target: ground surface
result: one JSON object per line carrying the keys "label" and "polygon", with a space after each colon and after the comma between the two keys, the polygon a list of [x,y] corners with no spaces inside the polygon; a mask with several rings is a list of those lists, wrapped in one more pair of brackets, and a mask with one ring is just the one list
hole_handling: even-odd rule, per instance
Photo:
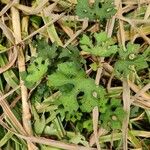
{"label": "ground surface", "polygon": [[137,149],[150,150],[150,71],[149,67],[150,63],[150,37],[150,0],[44,0],[0,0],[0,104],[0,146],[2,150],[24,150],[28,149],[55,150],[99,150],[103,149],[108,150],[120,150]]}

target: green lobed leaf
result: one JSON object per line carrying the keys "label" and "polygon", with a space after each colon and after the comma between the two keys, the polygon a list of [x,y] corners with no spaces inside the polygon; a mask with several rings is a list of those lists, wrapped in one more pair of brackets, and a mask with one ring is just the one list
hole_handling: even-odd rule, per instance
{"label": "green lobed leaf", "polygon": [[48,59],[52,60],[53,59],[57,56],[57,52],[56,52],[57,50],[57,46],[55,44],[49,45],[44,38],[40,38],[42,39],[36,39],[38,40],[34,41],[34,45],[37,49],[38,55],[38,57],[40,57],[44,60]]}
{"label": "green lobed leaf", "polygon": [[122,49],[124,48],[119,49],[119,54],[120,58],[126,60],[131,58],[132,60],[131,55],[135,55],[136,57],[136,53],[137,54],[140,47],[140,45],[138,44],[133,44],[130,42],[128,43],[127,44],[125,49]]}
{"label": "green lobed leaf", "polygon": [[35,59],[32,64],[31,63],[27,69],[27,74],[25,78],[25,84],[28,88],[32,88],[37,82],[39,82],[46,73],[47,72],[49,63],[47,59],[45,60],[44,60],[40,57],[39,57]]}
{"label": "green lobed leaf", "polygon": [[87,0],[78,0],[76,7],[76,14],[81,18],[88,18],[90,20],[94,20],[98,19],[101,20],[107,19],[114,15],[116,11],[113,3],[113,0],[95,0],[94,4],[89,4],[89,1]]}
{"label": "green lobed leaf", "polygon": [[126,77],[132,73],[134,73],[136,70],[137,72],[148,67],[148,65],[146,61],[146,59],[147,53],[146,55],[138,54],[139,45],[135,44],[128,43],[126,47],[126,50],[120,49],[119,52],[120,59],[116,62],[114,68],[115,68],[115,72],[118,77]]}
{"label": "green lobed leaf", "polygon": [[[75,113],[79,108],[83,111],[81,112],[91,112],[94,107],[94,106],[98,106],[99,104],[100,99],[102,98],[105,92],[104,92],[103,88],[97,87],[93,79],[87,78],[86,74],[85,73],[78,65],[73,62],[64,62],[66,63],[59,64],[58,67],[57,71],[53,74],[49,76],[48,77],[48,85],[51,87],[55,87],[55,88],[60,90],[61,88],[67,85],[72,85],[72,88],[68,89],[68,91],[60,91],[63,93],[57,101],[57,105],[62,105],[64,109],[64,111],[70,114],[71,117],[74,111]],[[77,100],[80,93],[83,93],[83,95],[79,101]],[[98,96],[97,98],[93,96],[93,93],[96,92]]]}
{"label": "green lobed leaf", "polygon": [[106,111],[100,115],[101,124],[104,128],[109,130],[112,129],[121,129],[122,125],[122,122],[124,118],[126,113],[125,112],[122,107],[121,101],[120,99],[116,99],[112,98],[110,101],[110,104],[107,104],[107,111]]}
{"label": "green lobed leaf", "polygon": [[96,42],[92,41],[92,37],[88,37],[87,35],[83,35],[83,36],[80,41],[80,46],[83,51],[88,52],[93,55],[96,56],[104,57],[108,57],[114,54],[118,51],[118,46],[116,45],[114,45],[114,43],[113,39],[108,37],[106,33],[107,32],[101,32],[99,33],[95,33],[93,37],[94,37],[95,41]]}

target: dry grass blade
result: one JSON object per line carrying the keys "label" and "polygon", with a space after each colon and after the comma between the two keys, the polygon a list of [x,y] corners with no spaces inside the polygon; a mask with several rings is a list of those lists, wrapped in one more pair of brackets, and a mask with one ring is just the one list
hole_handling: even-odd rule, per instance
{"label": "dry grass blade", "polygon": [[95,81],[95,84],[98,85],[99,85],[101,77],[103,70],[102,62],[104,61],[104,58],[100,57],[102,58],[98,58],[99,62],[99,66],[100,66],[97,70]]}
{"label": "dry grass blade", "polygon": [[0,21],[0,28],[2,29],[3,33],[9,40],[13,45],[15,43],[15,39],[12,32],[2,21],[1,19]]}
{"label": "dry grass blade", "polygon": [[148,83],[148,84],[141,89],[141,90],[136,93],[134,97],[137,98],[149,89],[150,89],[150,83]]}
{"label": "dry grass blade", "polygon": [[16,4],[15,7],[20,10],[21,10],[25,13],[31,15],[37,14],[41,12],[43,9],[45,5],[48,1],[49,0],[40,0],[39,5],[34,8],[35,7],[30,7],[20,4]]}
{"label": "dry grass blade", "polygon": [[67,150],[96,150],[96,148],[90,148],[77,145],[73,144],[68,144],[61,142],[49,139],[48,139],[41,137],[33,137],[25,136],[18,134],[15,133],[16,135],[17,136],[28,141],[41,144],[48,145],[50,146],[59,148]]}
{"label": "dry grass blade", "polygon": [[[86,19],[81,19],[77,16],[69,15],[65,15],[59,20],[64,21],[77,21],[82,22]],[[60,14],[56,14],[52,13],[51,15],[52,19],[54,19],[60,16],[58,15]],[[95,22],[94,20],[93,22]]]}
{"label": "dry grass blade", "polygon": [[[28,102],[28,93],[27,89],[24,84],[23,80],[22,80],[20,76],[20,83],[22,84],[21,89],[22,104],[22,108],[23,114],[22,113],[23,124],[24,128],[27,133],[27,134],[31,135],[32,134],[31,119],[30,121],[31,117],[30,110]],[[21,29],[20,20],[20,16],[19,12],[16,8],[12,7],[11,9],[12,17],[12,22],[14,33],[15,39],[15,43],[18,44],[21,40]],[[23,50],[24,49],[20,48],[16,50],[18,50],[18,64],[19,72],[22,72],[26,70],[25,65],[25,60],[23,52]],[[28,149],[31,150],[32,150],[34,146],[35,148],[34,144],[32,144],[29,140],[28,142]],[[19,0],[16,2],[19,3]],[[18,48],[16,47],[15,47],[13,48]],[[24,136],[26,134],[25,132]]]}
{"label": "dry grass blade", "polygon": [[[99,128],[98,130],[97,137],[98,138],[102,136],[103,135],[105,135],[109,132],[107,130],[103,128]],[[91,147],[95,144],[95,135],[93,133],[90,138],[89,143]]]}
{"label": "dry grass blade", "polygon": [[146,110],[150,110],[150,103],[146,101],[141,100],[143,99],[138,100],[140,99],[134,99],[136,98],[132,99],[133,103],[133,105],[144,109]]}
{"label": "dry grass blade", "polygon": [[14,52],[10,59],[10,60],[8,64],[0,68],[0,74],[6,71],[10,68],[12,67],[15,62],[17,58],[17,53],[18,55],[17,50],[18,49],[14,48]]}
{"label": "dry grass blade", "polygon": [[[136,93],[138,93],[140,91],[140,87],[134,84],[130,81],[128,81],[129,83],[130,88]],[[143,92],[139,95],[144,99],[150,101],[150,95],[148,93],[144,92]]]}
{"label": "dry grass blade", "polygon": [[150,0],[138,0],[140,1],[136,0],[131,0],[133,1],[129,0],[122,0],[123,5],[124,4],[128,4],[132,5],[137,4],[149,4],[150,2]]}
{"label": "dry grass blade", "polygon": [[149,18],[150,14],[150,3],[147,8],[146,12],[144,16],[144,20],[147,20]]}
{"label": "dry grass blade", "polygon": [[[22,102],[23,114],[23,124],[28,134],[31,134],[32,132],[30,120],[31,117],[29,107],[27,100],[28,100],[27,97],[28,97],[27,88],[25,87],[23,82],[21,78],[20,79],[20,83],[22,84],[21,89]],[[11,8],[12,16],[12,21],[15,38],[15,40],[16,44],[20,42],[21,40],[21,31],[20,18],[18,10],[17,10],[13,7]],[[14,47],[14,49],[17,49],[18,53],[18,62],[19,72],[21,72],[25,71],[25,60],[23,52],[23,49],[21,48]]]}
{"label": "dry grass blade", "polygon": [[127,143],[128,137],[128,127],[130,112],[131,101],[130,96],[130,88],[128,84],[128,81],[124,79],[123,82],[123,99],[124,109],[126,112],[127,113],[125,118],[123,122],[122,133],[123,131],[123,148],[124,150],[128,150],[128,141]]}
{"label": "dry grass blade", "polygon": [[7,11],[8,10],[16,3],[16,0],[15,0],[8,2],[6,6],[0,11],[0,16],[4,15]]}
{"label": "dry grass blade", "polygon": [[0,101],[1,101],[6,98],[17,90],[22,86],[20,85],[16,87],[10,91],[6,94],[0,97]]}
{"label": "dry grass blade", "polygon": [[14,130],[10,129],[10,128],[1,118],[0,120],[0,125],[9,131],[16,132]]}
{"label": "dry grass blade", "polygon": [[100,143],[99,145],[98,132],[97,134],[98,130],[98,126],[99,112],[97,105],[95,108],[94,106],[93,113],[93,125],[94,135],[96,143],[97,149],[100,150],[101,150]]}
{"label": "dry grass blade", "polygon": [[[17,97],[16,97],[10,105],[11,110],[13,107],[15,107],[16,103],[20,100],[21,97],[19,96]],[[4,113],[0,115],[0,119],[3,119],[4,117]]]}
{"label": "dry grass blade", "polygon": [[51,21],[46,24],[32,33],[26,37],[21,41],[19,42],[23,42],[31,38],[38,33],[39,33],[45,29],[47,27],[51,25],[55,22],[57,21],[64,16],[65,13],[62,13],[58,16],[60,17],[55,18]]}
{"label": "dry grass blade", "polygon": [[61,27],[67,35],[71,38],[72,37],[74,33],[72,29],[64,24],[62,20],[59,20],[58,22]]}
{"label": "dry grass blade", "polygon": [[[119,38],[120,38],[121,41],[120,42],[123,46],[124,50],[125,48],[125,40],[126,42],[125,36],[124,27],[123,29],[124,24],[122,20],[119,20],[119,25],[120,29],[119,27],[120,31],[120,34],[118,38]],[[118,39],[118,40],[119,40],[119,39]]]}
{"label": "dry grass blade", "polygon": [[[123,98],[123,104],[124,110],[125,110],[127,114],[124,119],[122,127],[123,139],[123,148],[124,150],[128,150],[128,126],[130,114],[130,107],[131,103],[130,96],[130,87],[129,87],[127,79],[123,79],[123,95],[122,100]],[[119,30],[120,36],[118,38],[118,42],[120,39],[120,44],[123,45],[123,49],[125,50],[126,49],[125,44],[125,36],[124,25],[122,20],[119,20]],[[122,2],[120,2],[120,6],[119,8],[118,15],[122,16]]]}
{"label": "dry grass blade", "polygon": [[145,20],[141,19],[131,19],[131,23],[132,22],[137,25],[140,24],[144,23],[149,24],[150,23],[150,19]]}
{"label": "dry grass blade", "polygon": [[48,16],[52,15],[53,10],[54,10],[57,5],[59,1],[60,0],[56,0],[54,3],[44,8],[44,12],[46,16]]}
{"label": "dry grass blade", "polygon": [[[26,135],[26,133],[23,128],[22,126],[16,118],[14,114],[12,112],[7,103],[7,101],[6,103],[4,99],[3,98],[0,102],[0,104],[2,107],[5,114],[10,120],[11,122],[19,133]],[[0,95],[3,96],[2,93]]]}

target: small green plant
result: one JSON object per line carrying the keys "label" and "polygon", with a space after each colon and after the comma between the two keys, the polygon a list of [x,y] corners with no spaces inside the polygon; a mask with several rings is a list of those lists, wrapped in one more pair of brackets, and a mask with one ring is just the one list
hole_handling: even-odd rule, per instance
{"label": "small green plant", "polygon": [[[83,111],[81,112],[91,112],[94,107],[99,105],[100,99],[104,97],[104,92],[103,88],[97,87],[95,84],[93,79],[88,78],[82,68],[73,62],[66,62],[58,65],[58,68],[56,72],[49,76],[48,77],[48,85],[58,90],[58,89],[62,92],[62,96],[57,100],[57,104],[61,105],[64,107],[64,111],[69,113],[69,115],[71,115],[76,112],[79,108]],[[79,101],[79,97],[78,95],[80,94],[83,93],[83,95]],[[97,97],[94,97],[94,92],[98,93]]]}
{"label": "small green plant", "polygon": [[33,45],[37,50],[38,57],[40,57],[44,60],[49,59],[50,61],[49,62],[51,63],[53,59],[57,56],[57,48],[56,44],[49,45],[45,40],[46,39],[41,38],[37,38],[36,41],[34,41]]}
{"label": "small green plant", "polygon": [[108,102],[107,103],[107,111],[106,111],[100,115],[101,125],[105,128],[109,130],[112,129],[121,129],[122,125],[122,122],[125,116],[125,112],[122,107],[121,101],[122,100],[113,98]]}
{"label": "small green plant", "polygon": [[148,67],[147,60],[146,62],[146,57],[144,55],[140,54],[139,53],[139,45],[135,44],[128,43],[126,47],[126,49],[120,48],[119,51],[119,59],[115,64],[115,72],[118,77],[126,77],[130,75],[132,73],[137,72]]}
{"label": "small green plant", "polygon": [[78,2],[76,8],[76,14],[81,18],[88,18],[90,20],[102,20],[107,19],[114,15],[116,11],[115,8],[114,3],[113,5],[113,0],[94,0],[96,1],[92,4],[89,3],[89,0],[78,0]]}
{"label": "small green plant", "polygon": [[[113,55],[111,54],[115,54],[118,50],[118,46],[116,45],[114,45],[114,43],[113,39],[108,37],[106,33],[107,32],[101,32],[99,33],[94,33],[94,35],[90,37],[86,35],[83,35],[83,36],[80,41],[80,46],[82,50],[91,54],[95,56],[107,57]],[[91,39],[94,38],[94,41]]]}
{"label": "small green plant", "polygon": [[[121,104],[119,100],[115,101],[117,100],[112,99],[109,105],[108,97],[106,97],[106,93],[103,87],[96,86],[94,80],[88,77],[87,76],[82,68],[77,64],[73,62],[66,62],[58,65],[56,72],[51,75],[48,76],[48,85],[56,90],[58,90],[61,92],[61,96],[57,99],[55,100],[54,104],[59,106],[60,111],[64,118],[68,121],[76,122],[81,123],[84,115],[84,113],[91,113],[94,107],[97,106],[99,107],[101,122],[101,123],[104,128],[111,129],[120,129],[121,127],[121,122],[124,117],[124,112],[121,106]],[[84,126],[87,130],[91,130],[90,123],[92,126],[92,122],[90,120],[90,122],[86,120],[84,122]],[[111,123],[113,122],[113,126],[107,124],[108,122]]]}
{"label": "small green plant", "polygon": [[40,57],[37,58],[32,62],[27,69],[27,74],[26,72],[22,72],[22,75],[25,81],[25,83],[28,88],[32,88],[37,82],[41,80],[46,73],[47,72],[49,63],[48,64],[48,59],[44,60]]}
{"label": "small green plant", "polygon": [[[93,129],[92,120],[90,116],[94,107],[96,106],[98,106],[100,115],[99,124],[101,126],[108,130],[121,129],[122,123],[125,113],[122,107],[121,100],[117,98],[111,98],[108,96],[108,94],[102,86],[96,86],[95,83],[94,79],[90,78],[88,75],[86,75],[85,70],[83,69],[83,64],[85,64],[86,62],[83,57],[80,56],[78,48],[74,48],[75,47],[70,46],[66,48],[62,48],[57,46],[54,44],[50,46],[44,39],[38,39],[36,41],[34,41],[34,46],[36,47],[38,53],[37,58],[32,58],[35,60],[31,61],[30,65],[28,66],[26,74],[24,80],[25,80],[25,83],[28,88],[33,88],[36,84],[38,81],[42,81],[37,87],[33,94],[31,95],[32,106],[33,105],[34,119],[36,121],[34,122],[34,130],[35,130],[36,134],[41,135],[43,132],[45,132],[45,129],[48,123],[51,122],[53,119],[56,119],[59,114],[62,121],[69,123],[73,122],[77,131],[80,131],[81,134],[85,130],[88,131],[88,133],[91,133]],[[133,48],[132,45],[129,45],[127,47],[129,49],[129,52],[124,54],[124,55],[123,52],[120,52],[120,49],[118,48],[118,45],[115,45],[113,39],[108,37],[107,34],[105,32],[95,33],[92,36],[83,35],[83,37],[80,39],[80,47],[84,51],[94,56],[100,57],[108,57],[112,55],[117,54],[117,52],[119,52],[119,56],[121,59],[126,60],[128,57],[138,46],[134,46]],[[45,111],[48,111],[48,109],[46,108],[45,111],[42,114],[38,114],[36,107],[40,105],[40,103],[43,103],[45,105],[47,102],[49,103],[47,106],[55,108],[53,111],[49,111],[50,114],[53,114],[53,119],[47,119],[47,117],[45,116]],[[44,99],[47,99],[48,96],[50,96],[55,91],[59,91],[60,92],[60,95],[59,96],[53,99],[53,101],[49,102],[47,101],[45,104]],[[45,78],[45,81],[43,82],[42,79]],[[38,129],[39,125],[41,130]],[[45,81],[47,81],[47,86]]]}

